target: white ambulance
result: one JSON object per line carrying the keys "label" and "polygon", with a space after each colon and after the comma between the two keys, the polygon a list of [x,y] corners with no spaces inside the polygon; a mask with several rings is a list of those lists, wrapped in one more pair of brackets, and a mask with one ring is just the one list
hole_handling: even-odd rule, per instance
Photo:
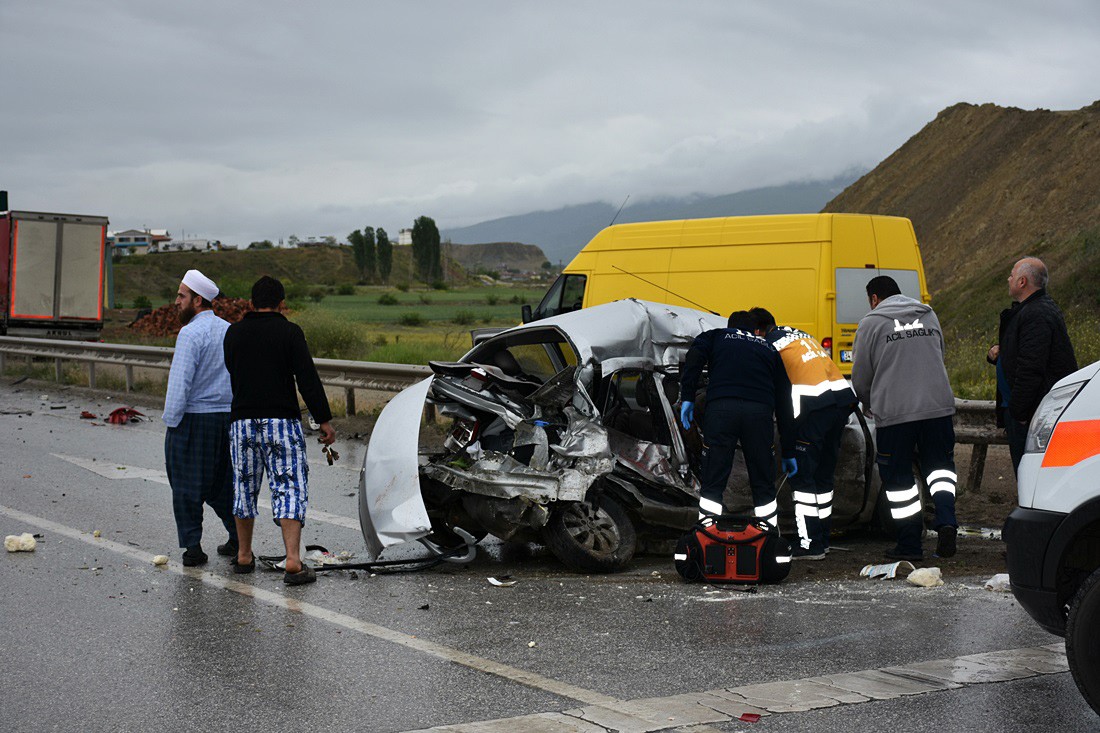
{"label": "white ambulance", "polygon": [[1043,628],[1065,638],[1070,669],[1080,690],[1094,710],[1100,713],[1100,379],[1096,378],[1100,365],[1099,361],[1060,380],[1043,399],[1030,424],[1026,445],[1018,476],[1019,506],[1010,514],[1004,529],[1011,586],[1016,599]]}

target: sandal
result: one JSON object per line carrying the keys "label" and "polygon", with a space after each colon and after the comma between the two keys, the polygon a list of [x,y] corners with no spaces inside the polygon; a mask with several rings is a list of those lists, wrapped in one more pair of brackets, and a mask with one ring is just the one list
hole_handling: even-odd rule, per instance
{"label": "sandal", "polygon": [[254,572],[256,564],[255,556],[253,556],[252,560],[246,564],[239,563],[238,559],[234,557],[231,562],[233,567],[233,572],[236,574],[249,574]]}
{"label": "sandal", "polygon": [[307,564],[303,563],[301,571],[295,573],[285,572],[283,582],[288,585],[301,585],[316,582],[316,574],[313,568]]}

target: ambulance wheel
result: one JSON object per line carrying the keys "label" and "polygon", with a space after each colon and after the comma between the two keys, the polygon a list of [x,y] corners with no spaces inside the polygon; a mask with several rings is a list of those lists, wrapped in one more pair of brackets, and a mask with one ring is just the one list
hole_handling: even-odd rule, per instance
{"label": "ambulance wheel", "polygon": [[1100,568],[1082,584],[1070,605],[1065,639],[1068,662],[1073,677],[1080,691],[1093,710],[1100,714]]}
{"label": "ambulance wheel", "polygon": [[599,573],[615,572],[624,569],[633,557],[637,544],[636,530],[626,511],[612,498],[602,495],[590,500],[568,503],[553,511],[544,531],[544,537],[549,548],[564,565],[576,572]]}

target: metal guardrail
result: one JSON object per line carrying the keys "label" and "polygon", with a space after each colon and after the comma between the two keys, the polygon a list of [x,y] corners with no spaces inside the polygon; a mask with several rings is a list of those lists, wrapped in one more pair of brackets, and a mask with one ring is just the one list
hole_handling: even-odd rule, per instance
{"label": "metal guardrail", "polygon": [[[6,357],[43,358],[55,361],[55,379],[61,382],[64,362],[79,362],[87,365],[89,387],[96,388],[96,364],[120,366],[125,370],[127,392],[134,389],[134,368],[170,369],[174,348],[0,336],[0,372],[4,369]],[[356,414],[355,390],[398,391],[432,374],[428,366],[325,359],[314,359],[324,385],[344,389],[347,415]],[[1004,433],[994,427],[994,402],[956,399],[956,443],[971,444],[971,459],[966,486],[980,488],[989,444],[1006,444]]]}
{"label": "metal guardrail", "polygon": [[[29,361],[36,358],[53,360],[55,365],[55,379],[61,382],[65,362],[85,363],[87,367],[89,387],[96,388],[96,365],[103,364],[121,367],[125,370],[126,391],[134,390],[134,368],[169,369],[174,351],[172,347],[162,347],[0,336],[0,372],[5,366],[6,357],[24,357]],[[344,389],[348,415],[355,415],[355,389],[398,391],[432,374],[429,367],[423,366],[327,359],[315,359],[314,362],[324,385]]]}

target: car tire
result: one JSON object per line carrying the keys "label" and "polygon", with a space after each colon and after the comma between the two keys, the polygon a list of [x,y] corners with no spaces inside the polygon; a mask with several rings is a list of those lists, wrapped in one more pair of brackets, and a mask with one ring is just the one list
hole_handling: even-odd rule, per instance
{"label": "car tire", "polygon": [[544,537],[549,548],[564,565],[576,572],[605,573],[620,571],[628,565],[634,554],[637,544],[636,530],[627,512],[613,499],[604,494],[593,499],[568,503],[554,510],[544,530]]}
{"label": "car tire", "polygon": [[1065,637],[1067,658],[1072,675],[1080,691],[1094,711],[1100,714],[1100,568],[1091,574],[1078,590],[1070,605]]}

